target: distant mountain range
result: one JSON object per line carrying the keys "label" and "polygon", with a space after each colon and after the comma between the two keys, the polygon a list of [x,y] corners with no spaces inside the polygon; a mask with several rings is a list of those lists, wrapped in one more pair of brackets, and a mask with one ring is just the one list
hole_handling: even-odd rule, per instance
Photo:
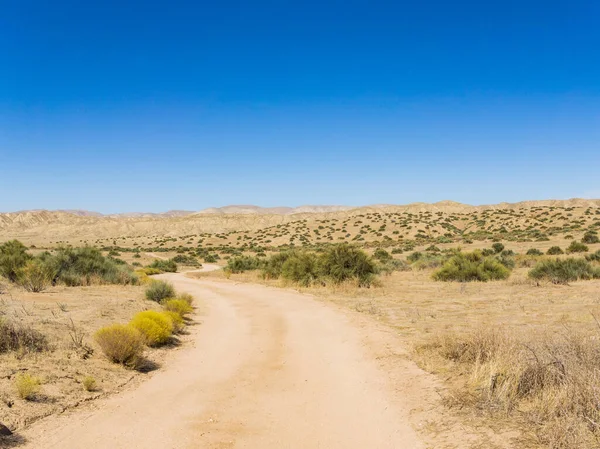
{"label": "distant mountain range", "polygon": [[12,213],[51,212],[61,212],[83,217],[119,217],[130,218],[153,217],[182,217],[195,214],[251,214],[262,215],[266,214],[281,215],[287,215],[299,213],[322,213],[343,211],[352,209],[355,207],[345,206],[315,206],[309,205],[297,207],[263,207],[252,205],[232,205],[228,206],[207,208],[199,211],[177,210],[172,210],[160,213],[144,212],[134,212],[115,214],[103,214],[98,212],[75,209],[62,209],[53,211],[49,211],[42,209],[24,210]]}
{"label": "distant mountain range", "polygon": [[[236,205],[206,209],[199,211],[172,210],[164,213],[132,213],[103,215],[99,213],[82,210],[63,210],[57,211],[35,210],[6,213],[0,213],[0,241],[16,238],[28,243],[43,244],[68,241],[77,244],[105,239],[119,239],[136,237],[162,236],[171,238],[206,233],[254,232],[258,235],[270,228],[277,228],[289,223],[302,221],[308,228],[318,230],[323,221],[337,220],[355,223],[363,222],[361,217],[375,214],[415,217],[423,215],[434,216],[440,220],[444,217],[457,226],[464,224],[461,217],[471,219],[489,210],[523,210],[522,217],[536,216],[541,208],[546,208],[549,214],[553,208],[576,208],[571,215],[574,221],[577,217],[595,217],[600,210],[600,200],[572,199],[560,200],[528,201],[517,203],[502,203],[494,205],[471,206],[451,201],[442,201],[435,203],[415,203],[404,205],[394,205],[380,204],[360,207],[338,206],[262,207],[250,205]],[[408,237],[417,232],[424,222],[417,221],[402,231],[410,230]],[[544,222],[544,226],[562,225],[557,220]],[[479,227],[485,220],[473,224]],[[390,230],[395,219],[390,219]]]}

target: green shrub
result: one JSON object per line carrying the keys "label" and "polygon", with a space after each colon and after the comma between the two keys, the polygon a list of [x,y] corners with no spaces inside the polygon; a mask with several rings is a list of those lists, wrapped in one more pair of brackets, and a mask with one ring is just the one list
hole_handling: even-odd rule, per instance
{"label": "green shrub", "polygon": [[590,231],[586,233],[585,233],[582,239],[582,243],[591,244],[600,243],[600,240],[598,236],[596,231]]}
{"label": "green shrub", "polygon": [[361,249],[342,243],[334,246],[325,251],[319,258],[319,266],[321,275],[337,284],[352,279],[357,280],[359,286],[364,287],[369,287],[374,280],[374,277],[377,272],[376,266],[372,259]]}
{"label": "green shrub", "polygon": [[395,259],[391,259],[383,263],[379,264],[379,273],[389,274],[395,271],[410,271],[411,267],[408,263],[402,260]]}
{"label": "green shrub", "polygon": [[453,256],[438,270],[433,275],[433,280],[444,281],[457,281],[462,282],[499,280],[508,278],[511,271],[496,258],[483,256],[483,252],[477,251],[469,253],[459,253]]}
{"label": "green shrub", "polygon": [[31,328],[12,323],[0,316],[0,354],[11,351],[24,352],[42,352],[49,349],[49,344],[47,338],[40,332]]}
{"label": "green shrub", "polygon": [[159,270],[163,272],[177,272],[177,264],[173,259],[163,260],[156,259],[147,267]]}
{"label": "green shrub", "polygon": [[136,329],[128,325],[114,324],[109,326],[102,328],[95,333],[94,338],[107,358],[113,362],[122,364],[133,368],[137,367],[140,361],[144,346],[144,336]]}
{"label": "green shrub", "polygon": [[575,253],[588,252],[589,248],[584,244],[573,240],[567,249],[567,253]]}
{"label": "green shrub", "polygon": [[385,262],[391,260],[392,258],[391,254],[386,251],[385,249],[381,248],[377,248],[373,254],[373,258],[381,262]]}
{"label": "green shrub", "polygon": [[526,253],[526,255],[533,256],[539,256],[543,255],[543,252],[535,248],[530,248]]}
{"label": "green shrub", "polygon": [[412,253],[407,257],[407,261],[410,263],[413,263],[419,260],[423,257],[423,254],[420,252],[416,251]]}
{"label": "green shrub", "polygon": [[27,253],[27,248],[22,243],[17,240],[12,240],[0,245],[0,275],[12,282],[17,282],[19,270],[33,257]]}
{"label": "green shrub", "polygon": [[175,263],[183,265],[197,267],[202,265],[199,262],[195,257],[181,254],[179,254],[172,258],[172,259]]}
{"label": "green shrub", "polygon": [[546,253],[548,255],[560,255],[564,254],[564,251],[558,246],[553,246],[549,248]]}
{"label": "green shrub", "polygon": [[600,262],[600,250],[596,251],[596,252],[585,256],[586,260],[591,261]]}
{"label": "green shrub", "polygon": [[508,269],[510,270],[514,269],[514,268],[516,264],[515,258],[513,256],[507,255],[501,253],[501,254],[495,256],[496,261],[497,260]]}
{"label": "green shrub", "polygon": [[448,254],[439,254],[425,253],[417,260],[412,263],[412,269],[419,270],[423,270],[436,268],[441,266],[448,258]]}
{"label": "green shrub", "polygon": [[228,260],[227,268],[233,273],[241,273],[247,271],[256,270],[261,269],[264,265],[263,261],[257,257],[247,256],[238,256],[232,258]]}
{"label": "green shrub", "polygon": [[205,263],[216,263],[217,261],[217,256],[213,254],[206,254],[203,259]]}
{"label": "green shrub", "polygon": [[499,253],[501,253],[505,248],[505,246],[501,243],[494,243],[492,246],[493,251],[498,254]]}
{"label": "green shrub", "polygon": [[77,286],[99,284],[138,285],[137,275],[125,264],[104,256],[97,248],[87,246],[79,248],[63,247],[58,249],[55,254],[45,253],[38,258],[44,263],[51,274],[53,284],[62,283],[68,286]]}
{"label": "green shrub", "polygon": [[600,278],[600,269],[592,266],[589,262],[582,258],[573,258],[559,259],[544,260],[538,263],[529,273],[529,278],[537,280],[546,280],[555,284],[565,284],[572,281],[593,279]]}
{"label": "green shrub", "polygon": [[15,386],[19,397],[26,400],[30,400],[34,398],[39,392],[41,388],[41,379],[35,376],[33,376],[27,373],[23,373],[17,375],[15,379]]}
{"label": "green shrub", "polygon": [[284,251],[273,255],[266,260],[263,265],[262,271],[264,279],[277,279],[281,276],[282,272],[282,268],[284,264],[288,259],[297,253],[294,251]]}
{"label": "green shrub", "polygon": [[51,283],[51,273],[47,266],[39,259],[32,259],[27,261],[25,265],[18,270],[18,275],[17,282],[28,291],[33,292],[40,292],[46,289]]}
{"label": "green shrub", "polygon": [[298,252],[290,256],[283,264],[281,270],[281,277],[306,287],[311,285],[317,281],[320,275],[319,270],[319,259],[314,253],[304,252]]}
{"label": "green shrub", "polygon": [[145,294],[146,298],[151,301],[160,302],[168,298],[172,298],[176,296],[176,293],[173,285],[168,282],[160,280],[153,280],[146,289]]}

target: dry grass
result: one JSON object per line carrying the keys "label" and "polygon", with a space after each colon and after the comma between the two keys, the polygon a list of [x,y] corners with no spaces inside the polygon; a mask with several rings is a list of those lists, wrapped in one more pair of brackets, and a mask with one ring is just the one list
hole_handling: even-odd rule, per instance
{"label": "dry grass", "polygon": [[[443,394],[451,413],[470,429],[491,428],[498,432],[519,428],[521,437],[509,443],[510,448],[596,448],[600,440],[595,423],[600,423],[599,411],[600,351],[597,346],[600,334],[594,315],[600,317],[600,280],[574,282],[569,285],[540,284],[528,278],[528,271],[537,259],[524,257],[508,280],[470,283],[438,282],[431,280],[431,270],[396,272],[382,278],[378,288],[362,289],[348,283],[334,288],[325,287],[301,289],[317,297],[372,316],[394,328],[407,344],[416,348],[412,355],[420,366],[444,379],[447,389]],[[259,273],[233,274],[228,282],[252,282],[284,288],[286,283],[262,279]],[[210,272],[192,276],[226,279],[224,272]]]}
{"label": "dry grass", "polygon": [[[100,395],[110,394],[121,389],[125,384],[139,382],[144,378],[144,374],[109,362],[92,338],[95,331],[114,322],[127,322],[136,312],[151,308],[160,309],[160,304],[144,300],[144,289],[140,286],[50,287],[42,293],[31,293],[10,284],[0,296],[0,315],[5,331],[0,331],[2,344],[9,349],[0,352],[0,421],[12,429],[19,429],[44,416],[57,413]],[[21,373],[29,373],[44,379],[43,394],[30,401],[17,400],[15,377]],[[168,349],[146,349],[145,356],[148,366],[158,366],[168,354]],[[82,384],[84,375],[93,377],[101,389],[88,394]]]}
{"label": "dry grass", "polygon": [[466,381],[456,385],[448,403],[453,406],[468,407],[488,413],[490,417],[511,418],[521,421],[523,428],[531,430],[540,444],[553,449],[582,448],[596,448],[600,439],[600,391],[597,386],[600,379],[600,349],[598,345],[599,330],[595,327],[583,330],[566,326],[561,333],[515,333],[501,327],[477,330],[467,334],[447,334],[433,338],[432,342],[418,347],[417,352],[420,357],[430,359],[429,363],[435,365],[435,356],[452,363],[445,368],[449,374],[463,374]]}

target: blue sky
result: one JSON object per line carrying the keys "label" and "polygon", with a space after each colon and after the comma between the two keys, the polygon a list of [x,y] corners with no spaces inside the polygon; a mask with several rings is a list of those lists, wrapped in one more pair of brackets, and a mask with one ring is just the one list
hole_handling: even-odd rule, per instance
{"label": "blue sky", "polygon": [[600,198],[600,25],[600,4],[596,1],[351,1],[111,1],[105,2],[6,0],[0,19],[0,210],[79,208],[103,212],[187,210],[231,204],[283,205],[400,203],[449,199],[473,204],[583,196]]}

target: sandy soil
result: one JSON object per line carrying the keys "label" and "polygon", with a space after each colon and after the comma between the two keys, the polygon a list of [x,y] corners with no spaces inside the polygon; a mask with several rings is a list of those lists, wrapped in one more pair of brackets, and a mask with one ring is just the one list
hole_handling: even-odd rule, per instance
{"label": "sandy soil", "polygon": [[[395,347],[391,351],[387,332],[383,332],[373,320],[356,321],[352,315],[296,292],[254,285],[191,279],[182,274],[169,274],[162,277],[173,282],[180,291],[190,292],[202,302],[205,310],[195,317],[197,325],[190,326],[190,337],[185,347],[174,354],[168,364],[139,387],[113,397],[95,401],[92,407],[43,420],[24,432],[22,447],[31,448],[206,448],[345,448],[414,448],[427,447],[412,427],[426,425],[422,411],[432,404],[435,384]],[[395,365],[394,380],[383,368],[392,357]]]}

